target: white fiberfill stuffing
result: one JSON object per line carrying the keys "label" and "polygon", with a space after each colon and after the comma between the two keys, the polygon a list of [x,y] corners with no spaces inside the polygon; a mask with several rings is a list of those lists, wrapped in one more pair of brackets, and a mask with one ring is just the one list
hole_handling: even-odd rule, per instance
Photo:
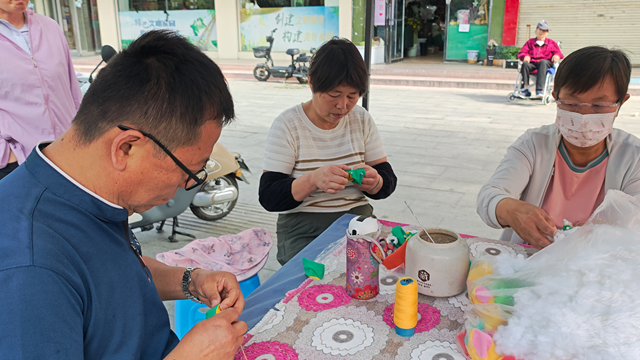
{"label": "white fiberfill stuffing", "polygon": [[514,294],[515,304],[507,325],[499,327],[494,336],[497,352],[525,360],[580,359],[640,359],[640,202],[623,193],[609,191],[602,205],[585,225],[526,260],[514,259],[497,271],[510,277],[535,282],[534,286],[517,289]]}

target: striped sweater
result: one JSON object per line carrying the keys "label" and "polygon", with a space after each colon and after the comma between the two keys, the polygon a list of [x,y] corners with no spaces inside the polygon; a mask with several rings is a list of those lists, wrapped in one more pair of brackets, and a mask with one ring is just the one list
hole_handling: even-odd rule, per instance
{"label": "striped sweater", "polygon": [[[301,103],[284,111],[274,120],[267,138],[264,156],[264,170],[288,174],[295,179],[326,165],[343,165],[352,166],[381,159],[386,156],[382,141],[372,118],[365,109],[357,105],[353,109],[333,130],[323,130],[314,125],[305,114]],[[334,212],[345,211],[368,203],[367,197],[350,183],[338,194],[331,194],[318,190],[305,199],[299,207],[283,213],[308,212]]]}

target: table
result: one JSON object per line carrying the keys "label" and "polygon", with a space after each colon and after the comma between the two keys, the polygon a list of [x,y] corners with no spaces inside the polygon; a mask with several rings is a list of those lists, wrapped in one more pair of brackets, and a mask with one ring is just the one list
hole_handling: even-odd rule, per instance
{"label": "table", "polygon": [[[458,347],[455,338],[462,328],[464,321],[464,312],[470,305],[466,292],[451,298],[436,298],[419,295],[419,321],[414,336],[406,338],[398,336],[393,329],[393,305],[395,298],[395,282],[404,274],[397,271],[385,271],[382,267],[380,274],[380,294],[373,299],[365,301],[350,298],[344,289],[346,261],[344,236],[349,222],[355,215],[344,215],[263,284],[246,299],[245,309],[240,319],[246,322],[250,330],[245,336],[244,348],[248,360],[315,359],[381,359],[465,360],[464,356]],[[483,252],[494,256],[501,253],[531,255],[535,249],[495,240],[473,237],[467,238],[472,258]],[[325,276],[321,281],[305,277],[302,264],[302,257],[325,263]],[[389,232],[393,223],[381,221],[383,225],[383,236]],[[243,353],[239,353],[236,359],[244,359]]]}

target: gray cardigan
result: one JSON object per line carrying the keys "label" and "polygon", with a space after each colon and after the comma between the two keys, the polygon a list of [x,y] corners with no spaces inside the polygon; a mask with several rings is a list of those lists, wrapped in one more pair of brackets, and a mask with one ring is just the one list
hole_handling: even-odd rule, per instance
{"label": "gray cardigan", "polygon": [[[508,148],[505,156],[492,176],[480,190],[477,199],[477,212],[485,223],[494,228],[502,228],[496,217],[496,206],[503,199],[508,197],[522,200],[539,207],[541,206],[554,169],[555,156],[562,136],[554,124],[528,130],[521,136]],[[612,134],[607,137],[606,142],[609,155],[605,178],[605,192],[611,189],[620,190],[627,194],[634,196],[640,195],[640,140],[635,136],[618,129],[614,129]],[[510,228],[505,228],[499,240],[521,243],[524,241]]]}

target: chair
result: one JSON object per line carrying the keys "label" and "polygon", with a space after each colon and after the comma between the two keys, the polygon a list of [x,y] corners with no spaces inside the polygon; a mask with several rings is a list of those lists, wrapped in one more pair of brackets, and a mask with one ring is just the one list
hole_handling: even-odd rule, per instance
{"label": "chair", "polygon": [[[530,87],[535,85],[538,75],[536,69],[530,73],[530,81],[533,84],[528,84],[521,88],[521,62],[519,62],[518,70],[518,74],[514,88],[513,92],[508,94],[507,97],[508,101],[512,102],[519,98],[518,94],[526,89],[529,89]],[[556,67],[548,68],[545,75],[545,84],[543,90],[543,95],[541,101],[544,105],[549,105],[552,99],[552,90],[553,82],[555,75]],[[539,100],[536,98],[531,98],[531,100]],[[532,93],[536,93],[533,90]]]}

